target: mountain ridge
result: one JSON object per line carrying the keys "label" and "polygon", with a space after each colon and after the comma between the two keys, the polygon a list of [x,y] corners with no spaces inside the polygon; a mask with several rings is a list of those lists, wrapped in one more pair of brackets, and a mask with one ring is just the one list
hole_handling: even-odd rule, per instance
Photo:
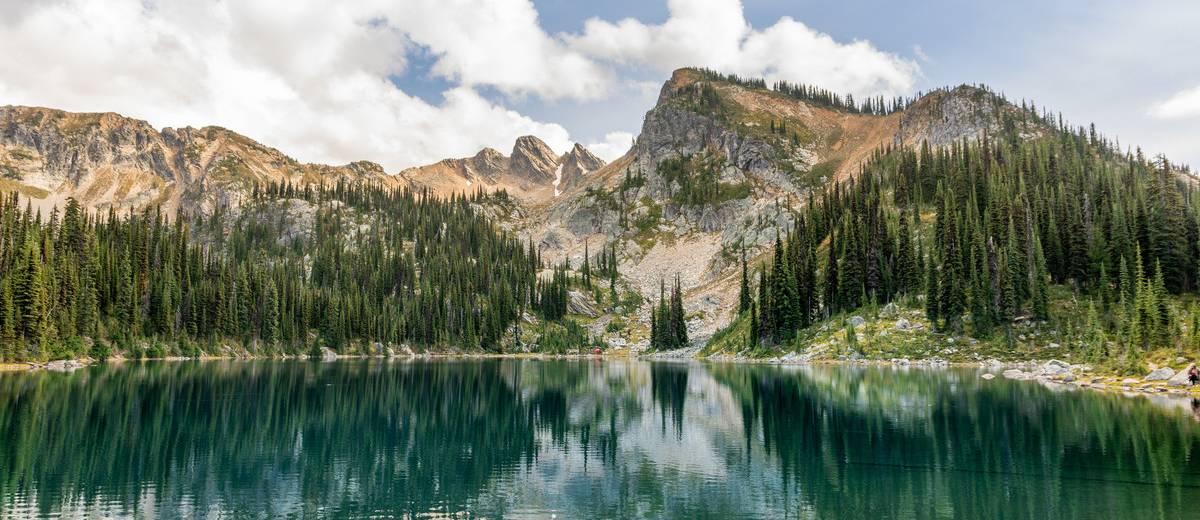
{"label": "mountain ridge", "polygon": [[516,207],[488,211],[500,226],[536,243],[548,261],[581,264],[586,250],[615,249],[620,274],[645,296],[653,293],[660,280],[679,275],[689,313],[700,317],[693,338],[703,339],[729,321],[739,251],[745,250],[752,260],[765,254],[779,233],[788,233],[800,207],[833,184],[853,178],[862,164],[885,147],[946,147],[1007,132],[1032,140],[1054,128],[1031,108],[1019,107],[984,87],[964,85],[935,90],[911,99],[854,101],[811,87],[747,80],[694,68],[677,69],[664,84],[629,152],[607,164],[579,144],[560,156],[534,135],[517,138],[509,155],[488,147],[469,157],[451,158],[389,174],[375,163],[361,161],[342,166],[302,164],[276,150],[219,127],[153,130],[147,123],[113,114],[78,114],[28,107],[0,108],[0,190],[16,190],[51,205],[73,196],[90,208],[141,208],[153,205],[204,212],[241,203],[257,183],[311,184],[342,180],[408,187],[442,196],[504,191],[518,201]]}

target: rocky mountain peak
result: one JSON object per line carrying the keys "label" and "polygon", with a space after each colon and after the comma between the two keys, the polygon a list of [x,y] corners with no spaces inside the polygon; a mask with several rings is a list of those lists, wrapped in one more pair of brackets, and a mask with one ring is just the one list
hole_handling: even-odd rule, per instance
{"label": "rocky mountain peak", "polygon": [[559,158],[548,145],[535,136],[528,135],[519,137],[515,143],[509,161],[510,171],[523,180],[537,184],[551,184],[556,178],[556,170],[559,164]]}
{"label": "rocky mountain peak", "polygon": [[[912,144],[925,142],[934,147],[948,146],[963,139],[981,138],[985,133],[995,134],[1001,131],[1005,120],[1013,121],[1027,119],[1020,116],[1020,109],[985,87],[970,85],[961,85],[953,88],[936,90],[921,97],[900,113],[899,125],[894,142]],[[1023,129],[1023,134],[1028,138],[1046,131],[1035,123]]]}
{"label": "rocky mountain peak", "polygon": [[508,160],[501,152],[489,147],[485,147],[469,160],[469,167],[475,174],[490,178],[493,178],[507,168]]}
{"label": "rocky mountain peak", "polygon": [[557,191],[563,191],[577,184],[586,174],[599,170],[607,163],[595,155],[579,143],[575,143],[571,150],[560,158],[559,175]]}

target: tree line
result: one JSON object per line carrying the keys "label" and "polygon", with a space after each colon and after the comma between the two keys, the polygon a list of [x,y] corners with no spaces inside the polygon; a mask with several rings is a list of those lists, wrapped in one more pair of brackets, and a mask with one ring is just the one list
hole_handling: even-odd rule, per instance
{"label": "tree line", "polygon": [[[1069,128],[1044,126],[1036,138],[1010,130],[941,148],[895,146],[878,150],[863,166],[859,176],[811,197],[789,231],[777,238],[770,261],[758,269],[757,285],[743,261],[739,312],[751,314],[751,342],[783,343],[814,322],[864,305],[920,296],[928,318],[938,330],[987,337],[1020,319],[1053,320],[1049,287],[1059,284],[1094,305],[1087,327],[1101,354],[1137,354],[1153,348],[1178,346],[1180,335],[1169,295],[1200,291],[1200,207],[1193,178],[1161,156],[1149,160],[1139,151],[1124,153],[1092,128]],[[1110,343],[1124,348],[1109,352]]]}
{"label": "tree line", "polygon": [[[326,186],[279,184],[255,186],[249,201],[236,211],[220,208],[206,215],[182,213],[172,220],[156,208],[123,214],[86,212],[73,198],[44,216],[13,192],[0,199],[0,356],[7,360],[60,358],[87,355],[103,357],[116,349],[135,355],[216,353],[231,342],[259,353],[301,353],[318,346],[362,352],[378,351],[380,345],[449,346],[465,349],[499,350],[526,310],[552,320],[562,317],[564,284],[579,282],[559,276],[544,280],[537,275],[544,265],[536,248],[499,230],[473,209],[487,197],[505,197],[504,193],[439,199],[427,193],[342,182]],[[286,216],[300,206],[311,208],[312,224]]]}

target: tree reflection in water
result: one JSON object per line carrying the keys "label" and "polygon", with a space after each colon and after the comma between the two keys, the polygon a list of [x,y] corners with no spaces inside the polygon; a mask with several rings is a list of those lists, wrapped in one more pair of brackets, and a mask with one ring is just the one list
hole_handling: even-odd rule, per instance
{"label": "tree reflection in water", "polygon": [[509,360],[395,362],[362,360],[331,363],[266,361],[150,363],[95,367],[69,374],[33,373],[0,375],[0,516],[52,515],[143,516],[261,516],[412,517],[432,513],[453,516],[668,517],[756,518],[767,517],[1036,518],[1113,517],[1186,518],[1200,498],[1200,428],[1190,420],[1200,403],[1129,398],[1047,388],[1030,382],[984,381],[971,371],[933,371],[851,367],[785,367],[672,363]]}

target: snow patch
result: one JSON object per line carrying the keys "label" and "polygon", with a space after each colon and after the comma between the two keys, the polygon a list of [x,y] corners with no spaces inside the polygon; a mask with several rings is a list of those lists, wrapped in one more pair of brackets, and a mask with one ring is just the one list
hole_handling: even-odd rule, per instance
{"label": "snow patch", "polygon": [[559,164],[555,171],[555,178],[553,182],[554,190],[554,197],[559,196],[561,192],[559,188],[562,176],[562,171],[563,165]]}

